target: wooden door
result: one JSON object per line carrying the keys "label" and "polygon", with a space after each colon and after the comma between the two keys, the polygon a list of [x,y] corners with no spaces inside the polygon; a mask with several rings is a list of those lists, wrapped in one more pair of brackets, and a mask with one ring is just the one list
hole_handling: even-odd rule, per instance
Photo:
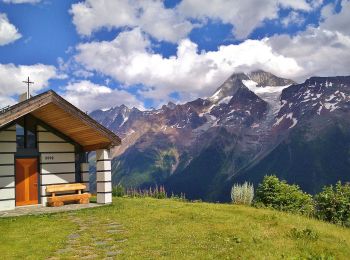
{"label": "wooden door", "polygon": [[16,159],[16,206],[31,205],[38,204],[38,180],[37,159],[35,158],[28,158],[24,159]]}

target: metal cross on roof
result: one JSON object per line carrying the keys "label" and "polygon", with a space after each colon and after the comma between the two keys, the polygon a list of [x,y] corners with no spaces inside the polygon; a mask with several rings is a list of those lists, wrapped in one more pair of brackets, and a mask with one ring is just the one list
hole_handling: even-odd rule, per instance
{"label": "metal cross on roof", "polygon": [[34,82],[31,82],[29,78],[29,75],[27,81],[24,81],[22,82],[27,84],[28,91],[27,92],[27,99],[31,98],[30,97],[30,84],[34,84]]}

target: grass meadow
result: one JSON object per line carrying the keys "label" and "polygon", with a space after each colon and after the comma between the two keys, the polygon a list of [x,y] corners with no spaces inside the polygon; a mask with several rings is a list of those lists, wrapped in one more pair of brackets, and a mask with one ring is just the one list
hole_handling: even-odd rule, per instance
{"label": "grass meadow", "polygon": [[72,212],[35,216],[29,216],[0,219],[0,245],[1,259],[188,259],[349,259],[350,253],[350,229],[304,217],[276,211],[236,205],[224,204],[182,202],[170,199],[132,198],[114,198],[112,205]]}

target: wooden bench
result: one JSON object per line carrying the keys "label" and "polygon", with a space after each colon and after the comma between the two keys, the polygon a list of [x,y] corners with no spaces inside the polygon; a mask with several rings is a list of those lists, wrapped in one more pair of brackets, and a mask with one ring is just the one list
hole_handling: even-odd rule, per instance
{"label": "wooden bench", "polygon": [[[48,197],[48,206],[52,206],[56,207],[63,206],[64,202],[71,201],[76,201],[81,204],[87,204],[89,203],[89,199],[92,195],[89,193],[83,193],[83,190],[87,188],[85,184],[78,183],[74,183],[72,184],[71,184],[50,185],[46,187],[46,192],[51,193],[51,197]],[[56,192],[67,192],[70,191],[74,191],[78,193],[76,194],[56,194]]]}

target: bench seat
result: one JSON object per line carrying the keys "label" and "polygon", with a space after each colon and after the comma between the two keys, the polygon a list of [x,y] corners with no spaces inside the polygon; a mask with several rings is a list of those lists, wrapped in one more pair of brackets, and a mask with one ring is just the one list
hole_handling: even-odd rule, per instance
{"label": "bench seat", "polygon": [[[77,183],[73,183],[73,184],[51,185],[46,187],[46,192],[51,193],[51,197],[47,197],[48,206],[52,206],[56,207],[64,205],[64,202],[71,201],[76,201],[81,204],[85,204],[89,203],[89,199],[92,195],[89,193],[83,193],[83,190],[87,188],[85,184]],[[76,194],[56,194],[56,192],[70,192],[68,191],[72,191],[79,192]]]}

